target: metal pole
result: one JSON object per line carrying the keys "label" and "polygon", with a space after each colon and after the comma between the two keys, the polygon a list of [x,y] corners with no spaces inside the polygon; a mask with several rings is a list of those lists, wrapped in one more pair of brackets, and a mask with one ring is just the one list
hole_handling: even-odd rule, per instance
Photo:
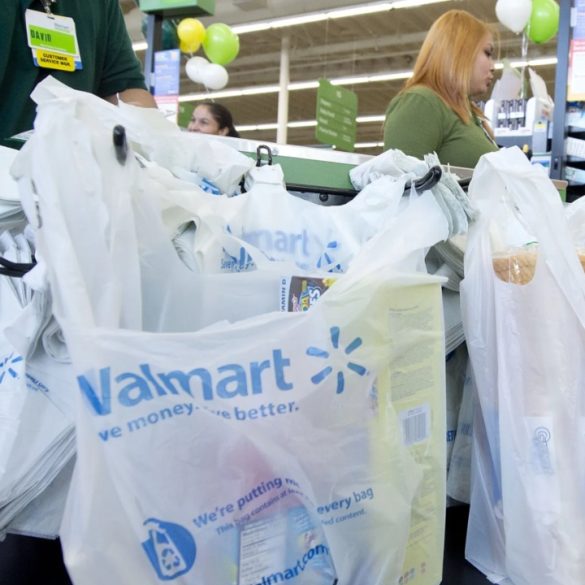
{"label": "metal pole", "polygon": [[572,36],[570,16],[572,2],[565,0],[560,3],[559,31],[557,37],[557,59],[555,83],[555,89],[551,154],[551,160],[550,177],[554,179],[564,179],[565,155],[565,140],[567,135],[566,120],[566,107],[570,40]]}
{"label": "metal pole", "polygon": [[146,34],[147,48],[144,65],[144,73],[146,86],[152,95],[154,92],[154,56],[155,52],[161,50],[162,46],[162,30],[163,16],[160,14],[153,14],[151,13],[147,15],[147,29]]}
{"label": "metal pole", "polygon": [[281,48],[280,71],[278,106],[277,133],[276,142],[282,144],[287,144],[288,107],[289,101],[289,92],[288,88],[290,76],[290,37],[286,34],[282,39]]}

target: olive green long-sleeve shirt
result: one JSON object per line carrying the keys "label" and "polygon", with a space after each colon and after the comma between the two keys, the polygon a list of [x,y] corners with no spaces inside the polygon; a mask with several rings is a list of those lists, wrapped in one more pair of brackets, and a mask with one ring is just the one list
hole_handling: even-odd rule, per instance
{"label": "olive green long-sleeve shirt", "polygon": [[392,100],[387,110],[384,128],[384,149],[398,149],[409,155],[420,158],[429,153],[436,152],[442,164],[473,168],[483,154],[498,150],[497,146],[487,135],[483,127],[473,120],[466,125],[445,103],[434,91],[426,87],[418,86],[409,89]]}

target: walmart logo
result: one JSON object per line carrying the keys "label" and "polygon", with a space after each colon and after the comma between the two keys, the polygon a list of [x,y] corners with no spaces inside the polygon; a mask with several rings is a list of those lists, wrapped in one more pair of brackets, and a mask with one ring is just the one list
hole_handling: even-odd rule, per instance
{"label": "walmart logo", "polygon": [[14,379],[18,379],[19,375],[15,368],[13,366],[23,361],[22,356],[18,355],[15,356],[12,352],[8,357],[4,358],[0,363],[0,384],[3,382],[5,377],[8,376]]}
{"label": "walmart logo", "polygon": [[[344,349],[340,349],[340,328],[335,326],[330,328],[330,336],[333,349],[337,351],[341,351],[348,356],[362,345],[362,339],[359,337],[354,338]],[[316,385],[320,383],[333,373],[333,367],[328,365],[311,377],[311,381]],[[330,357],[330,352],[323,349],[311,346],[306,350],[306,354],[313,357],[326,360]],[[346,368],[356,373],[360,376],[364,376],[367,372],[365,367],[349,360],[346,364]],[[341,394],[345,388],[345,373],[341,370],[337,370],[337,388],[336,393]]]}
{"label": "walmart logo", "polygon": [[[222,400],[240,400],[247,397],[257,397],[266,391],[278,393],[294,391],[293,375],[294,369],[293,360],[283,348],[262,349],[262,354],[255,353],[255,359],[238,363],[208,364],[209,368],[193,364],[184,369],[159,370],[149,363],[141,363],[131,370],[119,371],[111,366],[89,371],[77,377],[78,387],[97,416],[110,416],[116,404],[129,409],[158,398],[184,395],[197,400],[209,401]],[[364,376],[368,373],[365,367],[347,358],[363,344],[359,336],[341,348],[339,327],[333,327],[329,329],[331,342],[326,349],[311,346],[306,351],[307,356],[327,361],[333,355],[335,364],[342,364],[335,373],[337,385],[336,394],[343,394],[347,374]],[[325,363],[323,368],[310,378],[316,386],[335,372],[333,366]]]}

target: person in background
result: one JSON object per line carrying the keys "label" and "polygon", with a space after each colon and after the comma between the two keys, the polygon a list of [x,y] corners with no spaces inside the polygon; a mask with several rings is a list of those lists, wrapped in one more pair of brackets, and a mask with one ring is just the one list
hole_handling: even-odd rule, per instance
{"label": "person in background", "polygon": [[384,150],[397,149],[418,158],[435,151],[442,164],[473,168],[484,153],[498,150],[493,132],[481,110],[474,104],[473,99],[486,94],[490,88],[493,80],[495,47],[493,35],[488,25],[463,10],[449,10],[434,22],[427,34],[416,61],[413,74],[399,94],[389,103],[384,124]]}
{"label": "person in background", "polygon": [[[29,97],[36,84],[50,74],[72,88],[92,93],[114,103],[120,99],[125,102],[147,107],[157,107],[154,99],[146,89],[140,62],[136,57],[132,48],[118,0],[10,0],[2,4],[2,15],[0,19],[0,130],[0,144],[7,146],[17,146],[9,137],[20,132],[32,129],[36,105]],[[53,15],[56,22],[68,22],[62,18],[73,18],[79,51],[79,66],[72,71],[49,68],[35,64],[32,51],[28,44],[27,31],[31,15],[37,18],[47,18],[47,11]]]}
{"label": "person in background", "polygon": [[206,134],[227,136],[239,138],[239,134],[235,128],[231,112],[224,106],[215,102],[202,102],[193,110],[192,117],[186,129],[190,132],[197,132]]}

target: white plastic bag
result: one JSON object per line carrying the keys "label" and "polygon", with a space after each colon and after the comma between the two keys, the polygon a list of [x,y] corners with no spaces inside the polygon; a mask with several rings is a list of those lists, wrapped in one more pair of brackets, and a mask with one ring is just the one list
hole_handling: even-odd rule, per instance
{"label": "white plastic bag", "polygon": [[215,139],[210,139],[202,134],[184,132],[175,124],[166,119],[163,112],[157,109],[140,107],[122,102],[115,106],[92,94],[74,90],[50,76],[37,85],[31,96],[39,105],[55,99],[72,100],[84,107],[90,107],[96,118],[96,123],[112,126],[120,124],[125,127],[128,141],[139,154],[171,171],[177,171],[181,174],[195,173],[199,179],[216,188],[218,192],[232,194],[247,171],[254,165],[254,161],[229,145]]}
{"label": "white plastic bag", "polygon": [[[147,543],[158,538],[150,530],[168,530],[181,553],[182,563],[172,576],[187,574],[197,582],[229,583],[235,569],[241,583],[260,583],[263,577],[307,567],[306,575],[297,574],[299,583],[331,583],[336,576],[351,581],[384,582],[398,579],[408,533],[411,500],[420,475],[400,444],[396,416],[390,408],[388,426],[377,431],[370,376],[361,381],[360,372],[375,371],[365,355],[377,355],[362,328],[355,328],[356,320],[368,318],[357,299],[366,293],[358,290],[344,300],[353,304],[356,313],[337,328],[343,311],[342,304],[326,320],[317,307],[293,320],[282,314],[238,326],[214,327],[213,332],[175,336],[135,334],[125,331],[68,336],[80,361],[80,388],[83,399],[77,424],[88,431],[78,437],[78,458],[87,458],[95,442],[105,455],[109,474],[97,483],[112,481],[127,517],[126,535],[130,527],[137,540],[118,565],[113,558],[106,567],[125,573],[127,582],[149,559],[159,576],[164,573],[163,559],[155,556]],[[70,570],[80,583],[103,582],[103,574],[92,558],[79,565],[76,559],[81,543],[99,546],[114,539],[112,528],[100,533],[81,531],[80,518],[71,516],[65,524],[63,536]],[[180,545],[187,534],[179,525],[189,532],[201,553],[197,564]],[[100,515],[122,513],[98,494],[92,495]],[[87,479],[80,475],[72,497],[87,498]],[[331,363],[324,356],[336,350],[353,354],[344,364],[337,356]],[[391,478],[398,475],[402,478],[399,487]],[[322,558],[308,564],[313,554]],[[372,451],[371,440],[379,444]]]}
{"label": "white plastic bag", "polygon": [[[72,421],[57,406],[59,396],[71,391],[71,379],[58,372],[52,373],[51,360],[46,359],[39,337],[43,329],[43,309],[37,310],[41,293],[31,298],[32,292],[22,278],[13,278],[3,275],[0,279],[0,534],[11,531],[16,518],[27,533],[55,537],[61,516],[53,514],[50,506],[38,507],[34,501],[54,479],[72,457],[74,440]],[[30,263],[32,251],[23,235],[4,232],[0,238],[3,257],[14,262]],[[26,516],[20,516],[26,507]],[[66,490],[61,495],[63,500]]]}
{"label": "white plastic bag", "polygon": [[[241,271],[256,268],[253,263],[240,259],[238,241],[228,242],[232,237],[243,241],[260,250],[269,260],[289,263],[301,270],[321,270],[333,272],[345,272],[354,256],[367,240],[383,229],[396,214],[402,197],[405,181],[384,177],[369,185],[344,206],[321,206],[288,193],[285,189],[282,171],[279,165],[252,168],[253,185],[248,192],[233,198],[221,197],[184,200],[179,204],[192,211],[192,218],[197,227],[192,252],[200,271],[209,272]],[[183,221],[186,216],[179,214]]]}
{"label": "white plastic bag", "polygon": [[578,249],[585,250],[585,199],[581,197],[566,206],[565,211],[570,232],[570,236],[574,244]]}
{"label": "white plastic bag", "polygon": [[[176,333],[146,332],[174,330],[178,316],[206,312],[213,303],[197,306],[186,293],[196,292],[194,276],[175,256],[160,216],[159,201],[131,158],[120,166],[113,154],[108,130],[91,127],[91,112],[74,112],[62,102],[41,106],[35,135],[21,152],[20,181],[25,197],[37,185],[42,223],[37,225],[38,247],[50,278],[56,315],[63,328],[78,377],[78,459],[62,532],[66,562],[76,585],[110,582],[156,583],[161,579],[184,583],[248,585],[278,579],[304,584],[340,582],[378,584],[398,582],[405,569],[415,583],[438,583],[441,574],[445,487],[435,478],[444,478],[444,346],[439,279],[414,273],[427,246],[446,236],[446,220],[429,193],[418,198],[379,235],[367,241],[345,274],[308,313],[267,313],[238,323],[216,323],[206,329]],[[425,503],[412,523],[410,511],[415,494]],[[61,159],[71,161],[67,178],[54,171]],[[417,492],[423,466],[433,474],[421,492]],[[410,531],[418,546],[406,550]],[[48,165],[44,153],[53,152],[56,157]]]}
{"label": "white plastic bag", "polygon": [[[583,364],[585,359],[585,276],[572,242],[558,193],[542,169],[531,165],[517,147],[484,156],[477,165],[470,188],[470,198],[482,215],[469,234],[465,259],[465,277],[461,289],[465,332],[479,396],[480,414],[475,421],[471,506],[466,553],[468,559],[496,582],[508,579],[515,585],[580,585],[585,569],[585,499],[585,444],[583,440],[585,405]],[[533,243],[520,249],[518,245],[529,233]],[[508,229],[495,231],[501,225],[504,218]]]}

